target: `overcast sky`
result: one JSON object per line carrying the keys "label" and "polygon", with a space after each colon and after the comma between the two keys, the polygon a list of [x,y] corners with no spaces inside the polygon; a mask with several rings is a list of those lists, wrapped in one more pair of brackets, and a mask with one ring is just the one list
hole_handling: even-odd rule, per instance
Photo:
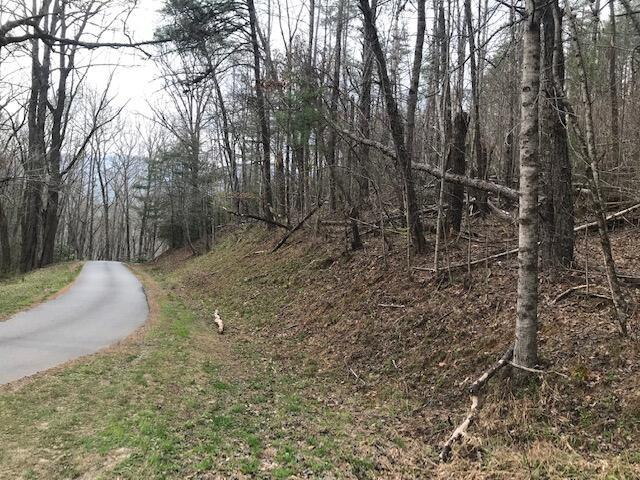
{"label": "overcast sky", "polygon": [[[145,57],[142,53],[132,49],[121,49],[117,50],[105,48],[86,53],[83,60],[87,62],[89,54],[94,65],[90,70],[87,80],[89,84],[99,89],[105,88],[110,74],[114,72],[111,90],[117,97],[119,104],[127,102],[127,110],[132,113],[138,112],[144,114],[148,114],[147,101],[152,101],[157,96],[162,84],[157,81],[158,71],[152,60]],[[163,0],[138,0],[138,6],[128,19],[128,30],[133,33],[133,37],[135,41],[151,40],[155,29],[160,25],[161,17],[158,11],[163,6]],[[103,41],[114,41],[127,42],[126,38],[119,32],[114,32],[111,37],[103,36]],[[153,47],[149,47],[149,52],[153,52]]]}

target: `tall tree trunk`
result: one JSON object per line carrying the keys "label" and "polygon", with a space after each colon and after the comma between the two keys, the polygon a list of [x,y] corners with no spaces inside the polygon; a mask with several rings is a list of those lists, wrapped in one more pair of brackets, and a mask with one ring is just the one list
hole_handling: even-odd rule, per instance
{"label": "tall tree trunk", "polygon": [[410,86],[407,99],[407,117],[406,142],[407,154],[411,161],[415,160],[414,155],[416,112],[418,97],[418,89],[420,78],[422,63],[424,42],[426,26],[426,0],[417,0],[417,18],[416,37],[413,62],[411,74]]}
{"label": "tall tree trunk", "polygon": [[[104,248],[102,258],[107,261],[112,259],[110,214],[109,195],[109,188],[107,182],[106,159],[103,158],[102,161],[97,161],[96,169],[97,171],[100,187],[104,217],[103,221],[104,235]],[[93,236],[93,232],[89,233]]]}
{"label": "tall tree trunk", "polygon": [[[343,10],[344,0],[340,0],[337,14],[336,35],[335,40],[333,76],[331,87],[331,95],[329,109],[329,115],[334,125],[337,121],[337,115],[339,96],[342,53]],[[337,205],[336,190],[337,174],[336,170],[337,154],[337,150],[336,146],[337,140],[337,134],[336,129],[331,127],[327,144],[327,164],[329,171],[329,202],[331,211],[336,211]]]}
{"label": "tall tree trunk", "polygon": [[[476,162],[475,163],[476,177],[485,180],[487,179],[487,159],[486,150],[483,145],[480,118],[480,88],[479,84],[480,76],[476,58],[480,58],[480,53],[476,49],[476,45],[475,38],[476,32],[473,26],[473,21],[471,7],[471,0],[465,0],[465,14],[470,52],[470,75],[472,88],[473,106],[473,148]],[[474,194],[476,198],[476,204],[481,214],[485,214],[489,211],[486,192],[478,190]]]}
{"label": "tall tree trunk", "polygon": [[610,39],[609,52],[608,75],[609,86],[611,122],[610,126],[611,144],[611,151],[610,168],[617,170],[620,166],[621,153],[620,142],[619,112],[618,99],[617,60],[617,30],[615,8],[615,1],[609,1],[609,10]]}
{"label": "tall tree trunk", "polygon": [[11,268],[11,247],[9,233],[8,222],[3,208],[1,195],[0,197],[0,274],[5,274],[9,272]]}
{"label": "tall tree trunk", "polygon": [[[269,220],[273,220],[272,209],[272,199],[271,176],[270,158],[271,154],[270,141],[269,122],[263,88],[261,75],[260,50],[257,34],[257,20],[255,6],[253,0],[247,0],[247,5],[249,14],[250,28],[250,35],[253,53],[253,67],[255,80],[257,111],[260,128],[260,136],[262,147],[262,160],[261,164],[262,184],[262,212],[265,218]],[[270,223],[267,223],[268,228],[273,228]]]}
{"label": "tall tree trunk", "polygon": [[234,196],[233,202],[236,213],[240,213],[240,200],[239,196],[240,190],[238,175],[237,162],[236,155],[231,143],[231,134],[227,109],[215,71],[212,76],[217,99],[220,111],[221,121],[222,119],[223,146],[229,161],[229,173],[232,193]]}
{"label": "tall tree trunk", "polygon": [[538,269],[538,181],[539,159],[538,102],[540,86],[540,22],[538,16],[539,0],[527,0],[527,14],[523,37],[523,53],[521,95],[520,175],[518,278],[517,295],[517,314],[515,330],[514,363],[526,367],[534,367],[537,362],[537,345]]}
{"label": "tall tree trunk", "polygon": [[437,63],[440,75],[439,80],[441,91],[438,107],[438,115],[440,135],[439,152],[439,165],[440,181],[438,187],[438,211],[436,227],[436,239],[434,251],[434,267],[437,273],[439,266],[439,249],[443,231],[443,211],[445,199],[445,173],[448,167],[447,162],[450,154],[452,137],[452,113],[451,82],[449,68],[451,63],[449,46],[451,37],[448,33],[444,7],[444,2],[440,2],[438,9],[438,23],[436,36],[439,48],[439,57]]}
{"label": "tall tree trunk", "polygon": [[515,139],[517,136],[517,124],[516,119],[518,96],[518,91],[517,82],[518,62],[516,32],[517,30],[515,8],[515,0],[511,0],[510,17],[510,35],[509,74],[509,118],[508,131],[505,139],[502,176],[504,185],[511,188],[513,181],[514,167],[516,163],[517,155],[517,147]]}
{"label": "tall tree trunk", "polygon": [[562,100],[562,95],[556,87],[556,82],[560,82],[560,87],[564,89],[564,57],[562,37],[562,22],[557,0],[555,0],[546,6],[542,14],[543,40],[543,49],[541,73],[541,92],[539,108],[540,121],[541,157],[540,187],[541,193],[540,235],[542,265],[549,268],[558,265],[568,265],[573,261],[574,239],[574,219],[572,185],[572,169],[568,149],[568,141],[566,125],[566,114]]}
{"label": "tall tree trunk", "polygon": [[[22,238],[20,268],[23,272],[29,271],[36,267],[37,263],[38,247],[40,239],[40,225],[42,206],[42,189],[45,164],[46,146],[45,136],[47,101],[52,47],[45,45],[42,62],[39,57],[40,53],[39,40],[35,39],[32,43],[31,60],[31,85],[27,119],[28,131],[28,154],[25,166],[26,184],[24,195],[24,216],[22,224]],[[47,12],[50,2],[47,0],[42,4],[41,13]],[[48,19],[45,15],[43,22],[45,31],[49,30]],[[51,21],[55,22],[55,15]]]}
{"label": "tall tree trunk", "polygon": [[418,253],[423,253],[426,249],[426,243],[422,229],[422,224],[419,216],[417,198],[413,181],[413,174],[411,164],[411,159],[408,154],[405,143],[404,126],[393,91],[393,86],[390,81],[385,58],[378,36],[372,12],[368,0],[359,0],[360,8],[364,16],[366,33],[372,40],[372,49],[377,61],[380,81],[396,153],[396,157],[401,173],[404,186],[408,225],[413,245]]}
{"label": "tall tree trunk", "polygon": [[594,211],[595,211],[604,263],[608,281],[618,322],[623,334],[627,334],[627,324],[628,308],[627,303],[623,295],[616,269],[607,228],[605,203],[603,199],[600,186],[599,155],[596,147],[591,88],[589,82],[581,43],[579,37],[574,15],[569,7],[568,15],[572,32],[572,38],[576,52],[581,91],[581,98],[585,114],[584,154],[588,162],[589,170],[588,174]]}
{"label": "tall tree trunk", "polygon": [[275,182],[277,211],[279,216],[282,218],[286,218],[287,214],[286,205],[286,181],[284,160],[284,156],[281,148],[279,148],[276,153],[275,158]]}
{"label": "tall tree trunk", "polygon": [[[75,68],[75,57],[78,46],[69,46],[61,45],[58,52],[59,62],[58,86],[55,96],[56,100],[52,110],[51,141],[48,166],[49,170],[49,182],[47,188],[47,203],[44,217],[43,240],[42,253],[40,257],[40,267],[53,263],[55,243],[59,222],[59,215],[60,193],[63,183],[63,176],[61,172],[62,156],[62,148],[66,129],[65,120],[65,111],[69,110],[73,97],[69,98],[67,91],[67,84],[68,78]],[[54,13],[58,18],[57,22],[61,25],[59,34],[62,38],[66,38],[67,34],[66,2],[55,2]],[[86,27],[93,12],[86,14],[80,21],[79,29],[75,34],[75,40],[79,40]]]}
{"label": "tall tree trunk", "polygon": [[[363,44],[363,66],[360,98],[359,96],[360,130],[364,138],[369,138],[371,134],[371,92],[373,80],[374,57],[371,45],[371,40],[365,28]],[[368,169],[370,148],[364,143],[359,144],[358,157],[359,166],[358,171],[359,197],[360,201],[366,201],[369,196],[369,192],[370,182]],[[375,17],[377,5],[377,0],[373,0],[371,4],[372,13]]]}

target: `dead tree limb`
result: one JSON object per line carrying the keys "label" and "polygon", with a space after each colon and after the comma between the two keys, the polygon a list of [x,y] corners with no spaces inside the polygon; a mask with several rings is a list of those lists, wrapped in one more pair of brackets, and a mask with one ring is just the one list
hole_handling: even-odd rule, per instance
{"label": "dead tree limb", "polygon": [[[477,178],[473,178],[462,175],[450,173],[448,171],[444,173],[444,179],[448,182],[461,184],[465,186],[488,192],[494,193],[501,196],[517,202],[519,198],[519,193],[517,190],[489,181]],[[436,166],[432,166],[424,163],[417,164],[413,164],[412,168],[426,172],[438,178],[442,178],[443,174]]]}
{"label": "dead tree limb", "polygon": [[224,208],[226,212],[239,217],[244,218],[248,218],[260,221],[266,223],[270,225],[275,226],[282,228],[290,231],[291,227],[282,223],[281,223],[274,219],[269,219],[260,216],[247,213],[240,213]]}
{"label": "dead tree limb", "polygon": [[[443,173],[445,181],[462,185],[484,191],[491,192],[514,201],[518,201],[519,193],[517,190],[489,181],[448,172]],[[371,139],[363,138],[362,136],[341,127],[333,122],[328,122],[332,127],[336,129],[338,133],[364,145],[370,146],[375,148],[385,155],[393,159],[396,158],[395,150],[380,142]],[[426,172],[438,178],[442,178],[443,174],[437,166],[433,166],[423,163],[412,163],[412,169]]]}
{"label": "dead tree limb", "polygon": [[301,228],[306,221],[322,206],[322,202],[315,207],[293,228],[283,237],[273,249],[270,253],[275,253],[279,249],[285,244],[288,238],[300,228]]}
{"label": "dead tree limb", "polygon": [[[451,265],[446,268],[453,270],[495,261],[514,254],[518,253],[518,248],[515,248],[469,262],[463,262]],[[630,212],[640,208],[640,204],[638,204],[607,216],[606,219],[607,223],[615,220]],[[597,227],[598,223],[596,222],[591,222],[574,228],[574,232],[577,232],[592,228]],[[411,267],[415,270],[433,272],[434,268],[422,267]],[[632,276],[619,275],[617,276],[624,280],[628,279],[632,283],[636,278]]]}
{"label": "dead tree limb", "polygon": [[[608,223],[621,217],[627,214],[640,208],[640,203],[632,206],[623,210],[617,212],[606,216],[606,222]],[[584,230],[587,230],[598,227],[598,222],[594,221],[580,226],[575,228],[574,231],[577,232]]]}
{"label": "dead tree limb", "polygon": [[612,302],[613,300],[610,296],[604,295],[599,293],[587,291],[581,291],[584,289],[589,287],[588,283],[578,286],[572,287],[566,290],[560,294],[553,300],[552,304],[555,304],[560,301],[572,294],[572,293],[577,292],[581,295],[606,300]]}
{"label": "dead tree limb", "polygon": [[477,380],[473,382],[469,388],[471,403],[470,409],[464,419],[453,432],[443,446],[439,456],[440,461],[445,462],[450,458],[452,447],[459,440],[466,436],[466,432],[476,416],[479,403],[479,392],[484,385],[501,369],[509,364],[513,356],[513,346],[507,350],[495,364],[481,375]]}

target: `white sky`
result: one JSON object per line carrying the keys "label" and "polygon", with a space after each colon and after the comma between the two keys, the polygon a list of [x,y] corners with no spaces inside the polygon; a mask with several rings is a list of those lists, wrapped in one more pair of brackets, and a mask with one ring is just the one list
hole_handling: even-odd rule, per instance
{"label": "white sky", "polygon": [[[93,63],[97,65],[90,68],[87,80],[88,84],[100,90],[105,89],[110,73],[114,72],[111,88],[112,94],[117,96],[118,104],[127,103],[127,112],[149,114],[148,101],[152,102],[155,96],[159,94],[161,83],[157,81],[158,71],[153,61],[140,52],[130,48],[116,49],[102,48],[84,54],[85,59],[90,55]],[[127,28],[133,35],[134,41],[143,41],[153,39],[154,30],[160,25],[161,17],[158,11],[163,5],[163,0],[139,0],[138,6],[128,19]],[[101,41],[112,41],[124,42],[128,40],[120,33],[114,32],[111,38],[104,36]],[[154,46],[146,47],[149,52],[153,52]]]}

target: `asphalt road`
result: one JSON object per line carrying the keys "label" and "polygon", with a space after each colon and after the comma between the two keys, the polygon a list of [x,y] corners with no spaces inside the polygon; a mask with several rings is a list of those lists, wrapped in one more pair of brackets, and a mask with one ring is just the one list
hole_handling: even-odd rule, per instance
{"label": "asphalt road", "polygon": [[129,269],[119,262],[92,261],[86,263],[73,285],[62,295],[27,311],[17,314],[5,322],[0,322],[0,384],[7,383],[97,351],[124,338],[145,322],[148,314],[148,306],[142,285]]}

